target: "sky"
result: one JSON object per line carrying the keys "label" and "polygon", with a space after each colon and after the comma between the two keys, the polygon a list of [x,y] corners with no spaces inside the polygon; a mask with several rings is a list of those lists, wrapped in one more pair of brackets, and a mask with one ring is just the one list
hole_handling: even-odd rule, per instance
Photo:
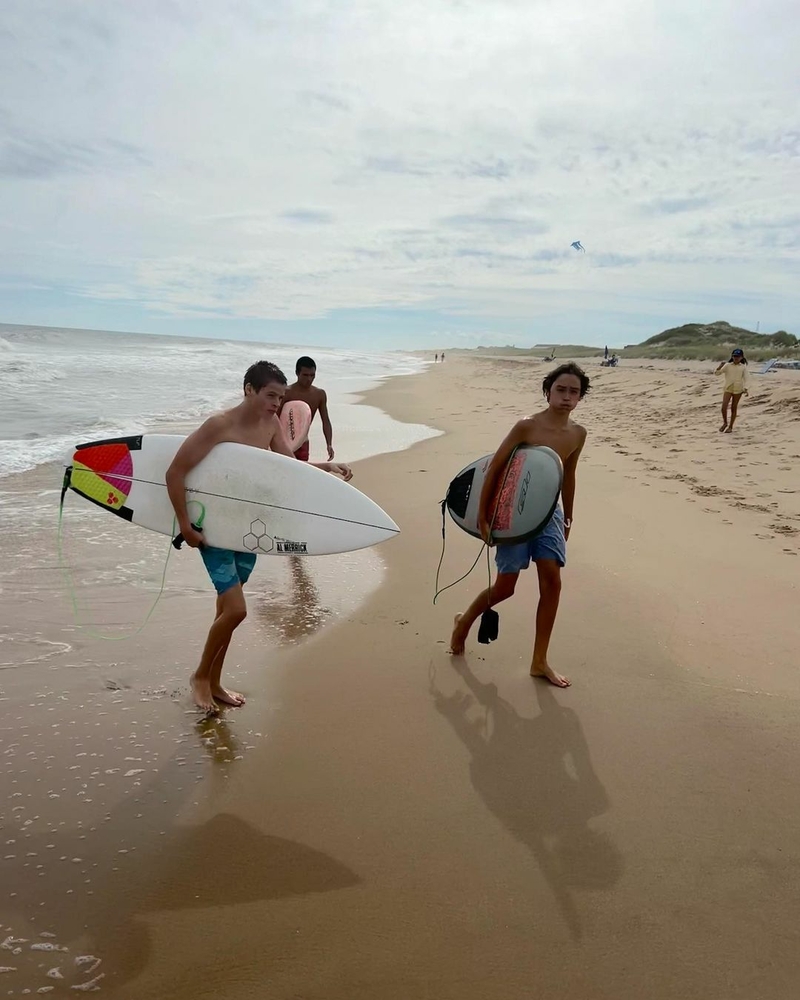
{"label": "sky", "polygon": [[469,347],[481,344],[636,343],[672,325],[720,320],[755,329],[800,331],[800,21],[795,0],[235,0],[135,0],[3,0],[0,22],[0,322],[376,348]]}

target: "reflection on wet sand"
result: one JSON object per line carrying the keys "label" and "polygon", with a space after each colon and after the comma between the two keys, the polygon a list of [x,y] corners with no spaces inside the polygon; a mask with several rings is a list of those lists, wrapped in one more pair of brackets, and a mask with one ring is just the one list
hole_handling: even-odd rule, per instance
{"label": "reflection on wet sand", "polygon": [[259,623],[264,626],[269,636],[282,645],[293,645],[314,634],[332,613],[330,608],[322,606],[317,588],[313,581],[306,561],[297,557],[291,557],[287,560],[288,574],[288,586],[282,589],[273,589],[256,602],[255,613]]}
{"label": "reflection on wet sand", "polygon": [[[176,815],[195,798],[194,782],[187,782],[179,758],[173,758],[155,777],[110,810],[100,831],[65,828],[27,837],[24,848],[32,859],[50,857],[54,861],[43,880],[34,865],[13,868],[3,889],[11,891],[0,916],[0,927],[20,942],[18,955],[7,952],[8,984],[34,994],[63,976],[61,986],[84,990],[91,975],[103,989],[115,989],[139,976],[149,964],[152,948],[149,914],[207,908],[211,921],[220,908],[356,886],[360,878],[337,860],[304,844],[263,833],[240,817],[221,812],[197,826],[174,825]],[[215,764],[214,774],[223,776],[241,748],[229,728],[218,720],[202,720],[196,731]],[[78,967],[75,956],[90,956],[97,965]],[[92,873],[91,891],[87,891],[87,870]],[[39,909],[39,897],[47,902],[47,909]]]}
{"label": "reflection on wet sand", "polygon": [[[481,684],[461,659],[453,659],[451,663],[468,688],[446,696],[438,689],[432,676],[430,689],[437,711],[446,718],[471,754],[470,773],[473,787],[503,826],[532,852],[554,895],[574,939],[582,937],[582,927],[574,890],[604,889],[617,883],[623,871],[622,856],[606,834],[591,828],[588,821],[608,811],[609,799],[591,763],[589,751],[577,713],[559,703],[556,691],[543,684],[534,684],[540,711],[533,719],[520,716],[511,704],[499,696],[496,684]],[[473,710],[479,705],[484,711],[478,716]]]}

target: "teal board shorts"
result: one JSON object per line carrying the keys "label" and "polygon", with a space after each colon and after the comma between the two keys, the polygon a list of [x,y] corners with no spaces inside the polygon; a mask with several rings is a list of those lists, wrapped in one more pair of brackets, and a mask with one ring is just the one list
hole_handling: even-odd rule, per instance
{"label": "teal board shorts", "polygon": [[200,553],[215,589],[220,596],[232,587],[238,584],[244,585],[249,578],[255,565],[257,556],[253,553],[244,553],[226,549],[205,546],[200,549]]}

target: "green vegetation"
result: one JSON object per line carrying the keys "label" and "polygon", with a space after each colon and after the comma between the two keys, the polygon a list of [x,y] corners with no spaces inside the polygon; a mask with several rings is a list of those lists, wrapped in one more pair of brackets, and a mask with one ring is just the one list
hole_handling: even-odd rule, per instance
{"label": "green vegetation", "polygon": [[718,321],[710,324],[691,323],[664,331],[637,345],[627,345],[622,353],[623,357],[637,357],[683,359],[714,359],[726,354],[736,347],[741,347],[751,360],[764,360],[774,357],[800,357],[798,337],[783,330],[772,334],[762,334],[734,326],[724,321]]}
{"label": "green vegetation", "polygon": [[[722,360],[736,347],[743,348],[749,360],[758,361],[776,357],[787,358],[800,358],[800,340],[794,335],[785,331],[763,334],[733,326],[724,320],[707,324],[692,323],[666,330],[636,345],[628,345],[621,349],[609,345],[609,353],[615,353],[623,358],[662,358],[676,360]],[[537,345],[531,348],[503,347],[479,347],[478,351],[486,354],[527,356],[539,358],[550,357],[554,352],[557,359],[602,357],[603,348],[575,345]]]}

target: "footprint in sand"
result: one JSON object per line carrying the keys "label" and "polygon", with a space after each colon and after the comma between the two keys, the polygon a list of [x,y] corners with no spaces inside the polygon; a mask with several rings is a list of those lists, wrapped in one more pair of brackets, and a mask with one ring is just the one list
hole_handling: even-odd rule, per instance
{"label": "footprint in sand", "polygon": [[774,538],[774,536],[772,535],[766,534],[756,533],[755,537],[762,540],[770,540]]}
{"label": "footprint in sand", "polygon": [[788,555],[795,556],[798,554],[795,551],[784,547],[783,552]]}

